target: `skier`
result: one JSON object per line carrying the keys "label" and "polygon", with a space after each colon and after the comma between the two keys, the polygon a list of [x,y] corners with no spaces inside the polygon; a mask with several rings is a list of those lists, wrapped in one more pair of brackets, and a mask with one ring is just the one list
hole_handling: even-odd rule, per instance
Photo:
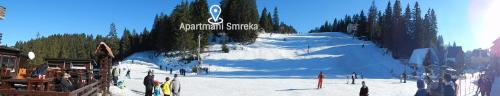
{"label": "skier", "polygon": [[417,83],[417,87],[418,89],[415,95],[416,96],[429,96],[429,94],[425,88],[425,85],[423,80],[418,80]]}
{"label": "skier", "polygon": [[369,94],[368,95],[369,90],[367,86],[365,85],[365,81],[362,81],[362,86],[360,90],[359,96],[368,96]]}
{"label": "skier", "polygon": [[311,46],[307,45],[307,54],[311,53],[310,52],[310,47]]}
{"label": "skier", "polygon": [[400,79],[400,83],[402,83],[403,75],[404,74],[400,74],[400,78],[398,79]]}
{"label": "skier", "polygon": [[317,89],[321,89],[322,87],[322,86],[324,75],[322,71],[321,70],[318,76],[318,82]]}
{"label": "skier", "polygon": [[170,96],[171,94],[170,88],[171,80],[170,82],[169,77],[166,77],[165,80],[164,84],[160,87],[162,87],[162,91],[164,95],[165,96]]}
{"label": "skier", "polygon": [[170,68],[170,74],[172,74],[172,68]]}
{"label": "skier", "polygon": [[403,83],[406,83],[407,75],[405,71],[402,76],[403,78]]}
{"label": "skier", "polygon": [[170,85],[171,89],[170,87],[172,94],[172,96],[180,96],[181,87],[180,82],[177,78],[177,74],[174,74],[174,77]]}
{"label": "skier", "polygon": [[352,81],[351,85],[352,84],[355,84],[355,80],[356,76],[355,78],[355,72],[353,72],[351,77]]}
{"label": "skier", "polygon": [[152,72],[153,71],[148,71],[148,75],[144,78],[143,83],[145,87],[146,91],[145,89],[145,96],[152,96],[153,87],[154,83],[154,76]]}
{"label": "skier", "polygon": [[128,69],[126,75],[127,78],[130,79],[131,79],[130,74],[130,69]]}

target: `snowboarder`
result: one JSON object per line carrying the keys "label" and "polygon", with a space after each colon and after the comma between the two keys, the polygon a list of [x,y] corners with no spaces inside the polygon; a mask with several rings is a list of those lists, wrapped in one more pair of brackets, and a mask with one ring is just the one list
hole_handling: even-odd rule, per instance
{"label": "snowboarder", "polygon": [[362,81],[362,86],[360,90],[359,96],[368,96],[369,94],[368,95],[369,90],[367,86],[365,85],[365,81]]}
{"label": "snowboarder", "polygon": [[164,95],[165,96],[170,96],[171,94],[170,88],[171,80],[170,82],[169,77],[166,77],[165,80],[164,84],[160,87],[162,87],[162,91]]}
{"label": "snowboarder", "polygon": [[148,71],[148,75],[144,78],[143,83],[145,87],[146,91],[145,89],[145,96],[152,96],[153,89],[154,83],[154,76],[152,72],[153,71]]}
{"label": "snowboarder", "polygon": [[351,85],[352,84],[355,84],[355,80],[356,76],[355,78],[356,73],[354,72],[353,72],[351,77],[352,81]]}
{"label": "snowboarder", "polygon": [[170,87],[172,95],[173,96],[180,96],[181,87],[180,82],[177,78],[177,74],[174,74],[174,77],[170,85],[171,89]]}
{"label": "snowboarder", "polygon": [[317,89],[321,89],[322,87],[322,86],[324,75],[322,71],[321,70],[318,76],[318,80]]}
{"label": "snowboarder", "polygon": [[425,88],[425,85],[423,80],[418,80],[417,83],[417,87],[418,89],[415,95],[416,96],[429,96],[429,94]]}
{"label": "snowboarder", "polygon": [[130,69],[128,69],[126,73],[126,77],[129,79],[131,79],[130,74]]}

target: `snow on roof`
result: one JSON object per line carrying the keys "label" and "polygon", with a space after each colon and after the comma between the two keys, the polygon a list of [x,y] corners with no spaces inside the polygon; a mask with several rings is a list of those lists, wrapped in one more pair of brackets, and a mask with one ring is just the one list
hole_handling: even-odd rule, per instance
{"label": "snow on roof", "polygon": [[421,48],[413,50],[412,54],[410,58],[409,63],[412,64],[422,65],[428,52],[429,52],[429,48]]}
{"label": "snow on roof", "polygon": [[113,58],[114,58],[114,56],[112,50],[106,43],[102,42],[101,41],[97,48],[95,52],[97,54],[99,51],[100,53],[101,48],[106,48],[104,49],[108,52],[106,53]]}

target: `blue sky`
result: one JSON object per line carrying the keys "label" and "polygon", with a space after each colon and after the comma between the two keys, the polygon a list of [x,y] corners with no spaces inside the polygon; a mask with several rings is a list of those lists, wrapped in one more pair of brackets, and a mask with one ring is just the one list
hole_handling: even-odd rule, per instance
{"label": "blue sky", "polygon": [[[97,34],[106,35],[109,31],[109,26],[113,21],[117,26],[119,35],[121,35],[124,28],[133,29],[141,31],[145,28],[150,29],[153,23],[154,15],[162,13],[169,14],[172,10],[181,0],[42,0],[6,0],[0,1],[0,5],[7,7],[6,19],[0,21],[0,30],[3,34],[2,44],[14,45],[16,41],[25,41],[36,37],[37,31],[43,36],[59,33],[83,33],[96,35]],[[492,20],[482,20],[486,22],[470,22],[473,21],[482,21],[480,20],[472,20],[471,17],[480,18],[485,17],[482,15],[469,15],[472,13],[483,14],[483,11],[490,7],[483,7],[489,5],[495,0],[418,0],[424,13],[429,8],[435,9],[437,13],[438,19],[439,34],[443,35],[446,43],[456,43],[463,46],[467,50],[480,47],[485,48],[491,46],[491,38],[496,39],[500,34],[484,28]],[[331,22],[335,17],[341,18],[347,14],[359,13],[361,9],[366,12],[370,5],[372,0],[309,0],[305,1],[293,0],[257,0],[257,5],[260,13],[264,6],[270,10],[277,6],[279,10],[280,20],[295,27],[299,32],[306,32],[313,28],[321,25],[327,20]],[[379,10],[384,10],[387,4],[387,0],[376,0],[376,4]],[[412,9],[415,1],[416,0],[402,0],[403,9],[409,2]],[[209,0],[208,5],[218,4],[220,0]],[[485,29],[479,32],[479,29]],[[484,39],[485,36],[490,39]],[[394,0],[390,1],[394,4]]]}

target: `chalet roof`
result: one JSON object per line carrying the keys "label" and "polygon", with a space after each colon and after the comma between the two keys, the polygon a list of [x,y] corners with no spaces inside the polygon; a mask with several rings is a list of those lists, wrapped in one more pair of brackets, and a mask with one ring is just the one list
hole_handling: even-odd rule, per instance
{"label": "chalet roof", "polygon": [[0,46],[0,53],[6,55],[6,54],[11,55],[21,55],[21,51],[22,52],[20,49],[3,46]]}
{"label": "chalet roof", "polygon": [[410,64],[423,65],[423,63],[425,60],[427,55],[430,54],[431,57],[429,57],[433,60],[431,60],[433,64],[437,64],[438,62],[437,55],[435,51],[434,51],[430,48],[421,48],[413,50],[412,54],[409,61]]}
{"label": "chalet roof", "polygon": [[106,43],[102,42],[100,42],[100,43],[96,49],[95,52],[96,54],[100,52],[100,49],[101,51],[103,47],[106,51],[107,53],[107,54],[113,58],[114,58],[114,56],[112,50]]}
{"label": "chalet roof", "polygon": [[15,52],[19,52],[22,50],[15,48],[3,46],[0,46],[0,50],[3,51]]}

